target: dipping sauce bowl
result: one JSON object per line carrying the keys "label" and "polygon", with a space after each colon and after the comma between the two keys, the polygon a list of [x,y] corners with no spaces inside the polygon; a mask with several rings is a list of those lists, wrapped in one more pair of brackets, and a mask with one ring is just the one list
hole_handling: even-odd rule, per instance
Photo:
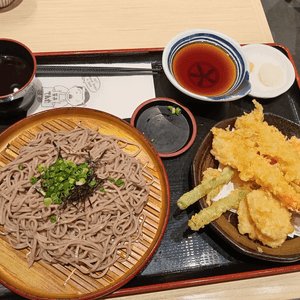
{"label": "dipping sauce bowl", "polygon": [[249,62],[240,45],[233,39],[219,32],[202,29],[195,29],[182,32],[171,39],[164,49],[162,59],[163,68],[166,75],[169,80],[177,89],[191,97],[200,100],[215,102],[236,100],[245,96],[251,91],[251,85],[249,82]]}

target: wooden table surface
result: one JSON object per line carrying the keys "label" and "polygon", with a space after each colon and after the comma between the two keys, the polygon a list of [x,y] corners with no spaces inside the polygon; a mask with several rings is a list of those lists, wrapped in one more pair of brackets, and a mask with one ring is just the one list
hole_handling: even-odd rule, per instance
{"label": "wooden table surface", "polygon": [[260,0],[176,0],[92,0],[15,0],[12,5],[0,10],[0,37],[12,38],[24,43],[34,52],[93,50],[144,48],[153,47],[164,47],[173,36],[182,31],[197,28],[205,28],[220,31],[241,43],[252,43],[273,42],[273,40]]}
{"label": "wooden table surface", "polygon": [[[255,43],[270,43],[273,39],[260,0],[150,0],[109,0],[16,0],[13,4],[8,7],[0,9],[0,37],[15,39],[25,44],[34,52],[50,52],[96,50],[147,48],[155,48],[164,47],[173,36],[182,31],[197,28],[205,28],[220,31],[230,36],[242,44]],[[155,292],[136,296],[126,296],[114,298],[119,300],[150,299],[239,299],[295,299],[300,297],[300,272],[290,273],[200,286]],[[5,288],[0,286],[0,292]],[[18,299],[13,296],[8,299]]]}

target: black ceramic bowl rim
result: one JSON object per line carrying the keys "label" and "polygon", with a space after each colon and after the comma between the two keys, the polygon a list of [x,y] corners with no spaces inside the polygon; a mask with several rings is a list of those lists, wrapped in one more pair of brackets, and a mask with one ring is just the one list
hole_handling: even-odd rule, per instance
{"label": "black ceramic bowl rim", "polygon": [[187,143],[180,149],[174,152],[166,153],[161,153],[157,151],[159,156],[165,158],[177,156],[183,153],[189,149],[194,142],[197,134],[197,126],[196,121],[193,115],[190,111],[190,110],[180,103],[170,98],[162,97],[156,97],[158,98],[153,98],[146,101],[140,104],[135,110],[131,118],[130,124],[138,130],[136,127],[136,124],[141,112],[148,106],[153,106],[151,105],[152,103],[154,107],[158,102],[169,102],[169,105],[180,107],[182,111],[185,111],[185,116],[188,116],[189,120],[187,120],[190,125],[190,137]]}
{"label": "black ceramic bowl rim", "polygon": [[37,64],[35,56],[31,50],[24,44],[16,40],[7,38],[0,38],[0,42],[15,44],[17,46],[23,48],[24,52],[28,52],[27,53],[30,57],[32,60],[33,68],[31,76],[28,80],[26,84],[19,89],[18,91],[5,95],[0,95],[0,102],[5,100],[10,99],[9,101],[13,101],[13,100],[23,96],[22,92],[31,84],[35,76],[36,72]]}

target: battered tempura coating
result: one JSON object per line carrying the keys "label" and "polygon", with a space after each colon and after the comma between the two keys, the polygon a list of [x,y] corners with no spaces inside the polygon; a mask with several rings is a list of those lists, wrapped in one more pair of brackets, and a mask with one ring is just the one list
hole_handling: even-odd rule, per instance
{"label": "battered tempura coating", "polygon": [[[198,187],[202,196],[207,195],[207,202],[210,206],[202,210],[190,219],[189,225],[192,230],[198,230],[218,218],[226,211],[233,208],[237,210],[238,218],[238,229],[241,234],[247,234],[251,240],[259,240],[262,244],[272,248],[276,248],[282,245],[289,234],[293,232],[294,228],[291,224],[291,210],[300,213],[300,139],[293,137],[289,139],[282,134],[276,127],[268,125],[264,120],[263,107],[254,100],[255,108],[252,112],[236,119],[234,130],[216,128],[212,128],[213,138],[211,153],[220,164],[220,168],[230,166],[235,174],[230,180],[230,184],[226,184],[223,190],[225,194],[233,187],[233,191],[228,196],[216,201],[211,202],[211,197],[215,197],[220,191],[223,185],[215,185],[214,189],[211,183],[220,181],[222,173],[210,168],[203,173],[203,181]],[[183,198],[190,198],[187,192]],[[258,251],[262,251],[261,247],[257,247]],[[194,190],[191,194],[197,195]]]}
{"label": "battered tempura coating", "polygon": [[[203,180],[210,180],[214,178],[218,178],[220,176],[221,172],[220,170],[212,168],[208,168],[207,170],[203,171]],[[220,185],[208,193],[206,197],[206,203],[209,205],[211,205],[211,199],[217,196],[222,189],[224,185],[222,185],[224,184]]]}
{"label": "battered tempura coating", "polygon": [[250,215],[253,221],[260,232],[264,235],[274,240],[286,239],[288,234],[290,234],[294,231],[294,227],[291,224],[291,214],[286,207],[282,206],[280,202],[269,192],[262,189],[252,191],[252,192],[247,195],[247,202]]}
{"label": "battered tempura coating", "polygon": [[255,108],[250,114],[246,114],[237,119],[235,123],[235,130],[239,131],[239,135],[246,138],[249,136],[253,143],[258,154],[269,158],[273,158],[277,163],[277,165],[283,173],[287,181],[293,181],[298,184],[300,183],[300,157],[299,153],[287,138],[276,127],[268,125],[268,123],[263,121],[263,108],[258,102],[254,100]]}
{"label": "battered tempura coating", "polygon": [[239,207],[237,212],[238,214],[238,229],[241,234],[248,234],[249,238],[253,240],[258,240],[262,242],[262,244],[263,244],[272,248],[276,248],[282,245],[285,240],[285,238],[274,240],[266,236],[265,236],[258,230],[249,213],[248,206],[246,198],[240,201]]}
{"label": "battered tempura coating", "polygon": [[227,129],[213,128],[212,131],[214,135],[211,152],[220,163],[230,166],[240,172],[240,178],[245,181],[253,180],[258,184],[271,192],[288,208],[299,213],[300,211],[300,196],[295,190],[291,182],[298,184],[300,183],[300,154],[279,130],[263,121],[263,115],[262,106],[254,100],[256,108],[252,112],[237,119],[234,132]]}
{"label": "battered tempura coating", "polygon": [[265,245],[274,248],[280,247],[286,239],[288,234],[292,233],[294,231],[294,227],[290,224],[291,214],[285,207],[281,205],[279,201],[272,196],[272,194],[266,191],[259,189],[260,190],[255,190],[249,193],[246,198],[241,201],[237,211],[238,215],[238,229],[241,234],[247,234],[253,240],[259,240]]}

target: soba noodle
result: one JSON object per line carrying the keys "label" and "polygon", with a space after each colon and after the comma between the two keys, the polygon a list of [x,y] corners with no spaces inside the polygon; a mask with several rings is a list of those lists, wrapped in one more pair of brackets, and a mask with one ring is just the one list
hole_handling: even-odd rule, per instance
{"label": "soba noodle", "polygon": [[[124,140],[111,136],[103,135],[98,132],[79,126],[70,132],[61,131],[57,133],[47,131],[39,132],[34,139],[30,141],[28,145],[21,148],[18,157],[0,169],[0,223],[5,230],[1,233],[6,235],[11,245],[16,249],[30,248],[29,267],[36,261],[42,260],[50,264],[58,263],[71,265],[82,272],[96,278],[102,277],[115,262],[127,259],[130,254],[132,243],[140,237],[143,217],[141,214],[149,196],[149,187],[143,175],[143,168],[140,163],[135,157],[140,151],[140,147],[134,144],[139,150],[133,154],[129,154],[121,149],[129,144]],[[44,205],[43,197],[30,182],[31,176],[38,176],[37,167],[42,164],[47,168],[57,161],[59,154],[53,142],[61,149],[61,154],[64,160],[70,160],[78,164],[84,162],[89,152],[92,160],[102,157],[95,171],[98,177],[104,180],[103,184],[106,194],[98,188],[90,198],[90,203],[87,199],[79,208],[73,205],[67,205],[61,212],[58,204]],[[118,186],[106,178],[123,179],[124,185]],[[52,215],[59,216],[54,224],[49,220]],[[18,165],[23,165],[24,170],[19,170]]]}

